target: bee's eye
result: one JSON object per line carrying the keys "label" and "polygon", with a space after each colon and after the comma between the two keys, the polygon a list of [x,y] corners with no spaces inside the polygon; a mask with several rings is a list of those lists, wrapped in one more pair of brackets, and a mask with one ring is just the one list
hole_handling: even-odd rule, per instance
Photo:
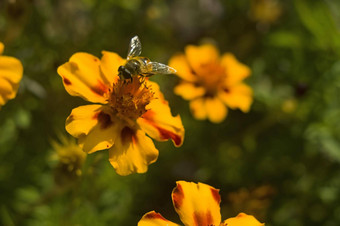
{"label": "bee's eye", "polygon": [[118,69],[118,75],[124,77],[125,79],[130,78],[131,78],[131,74],[127,68],[123,66],[120,66]]}

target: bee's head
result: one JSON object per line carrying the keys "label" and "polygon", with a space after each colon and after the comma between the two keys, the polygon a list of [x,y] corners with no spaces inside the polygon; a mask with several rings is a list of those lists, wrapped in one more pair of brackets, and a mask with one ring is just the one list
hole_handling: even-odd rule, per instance
{"label": "bee's head", "polygon": [[127,68],[123,66],[120,66],[118,69],[118,74],[120,78],[125,80],[126,79],[130,79],[132,78],[131,74]]}

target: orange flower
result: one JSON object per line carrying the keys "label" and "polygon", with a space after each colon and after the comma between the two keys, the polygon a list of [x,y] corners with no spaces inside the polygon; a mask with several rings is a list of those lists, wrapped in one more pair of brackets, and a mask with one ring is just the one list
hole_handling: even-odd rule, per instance
{"label": "orange flower", "polygon": [[21,81],[23,73],[23,67],[20,61],[17,59],[13,57],[6,56],[2,56],[3,51],[4,47],[3,43],[0,42],[0,108],[9,100],[15,98],[19,86],[19,82]]}
{"label": "orange flower", "polygon": [[[211,225],[216,226],[220,225],[237,226],[263,226],[263,224],[256,220],[253,216],[242,213],[238,214],[236,217],[230,218],[221,223],[220,204],[221,199],[219,194],[219,190],[205,184],[181,181],[177,181],[177,185],[172,192],[172,200],[176,211],[179,215],[181,220],[185,226],[209,226]],[[174,226],[179,225],[165,219],[161,214],[151,211],[146,213],[138,223],[138,226]]]}
{"label": "orange flower", "polygon": [[174,92],[179,95],[184,99],[190,101],[190,109],[195,118],[201,120],[208,119],[215,123],[219,123],[223,121],[227,114],[227,110],[226,105],[232,109],[238,108],[244,112],[248,112],[252,101],[252,89],[241,81],[250,75],[250,70],[246,65],[242,64],[230,53],[225,53],[220,57],[217,49],[213,45],[207,44],[200,46],[196,46],[190,45],[186,47],[185,54],[179,54],[172,57],[169,62],[169,66],[173,67],[177,69],[177,75],[182,79],[179,85],[175,87]]}
{"label": "orange flower", "polygon": [[131,82],[120,80],[118,76],[118,68],[127,61],[115,53],[104,51],[101,59],[87,53],[77,53],[72,56],[69,61],[58,68],[58,73],[62,78],[64,86],[69,94],[75,96],[79,96],[86,100],[97,104],[81,106],[73,110],[66,121],[66,130],[73,136],[77,138],[80,145],[86,153],[92,153],[99,150],[109,149],[109,161],[119,175],[127,175],[135,172],[139,173],[143,173],[147,171],[148,165],[156,161],[158,156],[158,151],[155,147],[153,142],[146,134],[159,141],[163,141],[172,139],[176,147],[182,145],[184,137],[184,130],[180,116],[173,117],[167,102],[160,91],[157,84],[139,77],[133,77]]}

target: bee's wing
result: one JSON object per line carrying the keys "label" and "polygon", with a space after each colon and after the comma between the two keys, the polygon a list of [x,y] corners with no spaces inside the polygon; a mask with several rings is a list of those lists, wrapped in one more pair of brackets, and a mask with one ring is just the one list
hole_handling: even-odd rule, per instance
{"label": "bee's wing", "polygon": [[146,65],[148,66],[150,75],[157,74],[173,74],[177,72],[175,69],[171,67],[161,63],[155,62],[150,62]]}
{"label": "bee's wing", "polygon": [[141,54],[142,48],[141,43],[138,37],[139,36],[134,36],[131,40],[130,42],[127,58],[128,59],[135,56],[139,56]]}

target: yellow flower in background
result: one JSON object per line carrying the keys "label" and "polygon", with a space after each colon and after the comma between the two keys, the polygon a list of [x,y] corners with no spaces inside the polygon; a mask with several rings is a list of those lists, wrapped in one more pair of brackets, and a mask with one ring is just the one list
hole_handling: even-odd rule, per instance
{"label": "yellow flower in background", "polygon": [[60,143],[56,141],[52,141],[51,144],[55,152],[52,156],[52,159],[58,161],[58,168],[66,172],[75,176],[80,176],[82,173],[81,168],[82,170],[82,167],[85,162],[87,154],[81,149],[74,139],[75,138],[69,138],[65,136],[60,136]]}
{"label": "yellow flower in background", "polygon": [[278,20],[282,13],[282,6],[278,0],[252,0],[251,3],[250,15],[253,20],[260,23],[265,24],[270,24],[274,23]]}
{"label": "yellow flower in background", "polygon": [[17,59],[13,57],[5,56],[2,55],[4,49],[4,45],[0,41],[0,108],[9,100],[15,98],[17,91],[19,87],[19,82],[21,81],[23,73],[23,67],[20,61]]}
{"label": "yellow flower in background", "polygon": [[245,65],[241,63],[230,53],[225,53],[220,57],[219,53],[215,46],[208,44],[200,46],[196,46],[190,45],[185,48],[185,54],[179,54],[172,57],[169,62],[169,66],[176,68],[177,74],[181,79],[180,84],[175,87],[174,92],[186,100],[190,101],[190,108],[192,113],[195,118],[201,120],[208,119],[212,122],[219,123],[223,121],[227,115],[228,110],[227,107],[233,109],[237,108],[244,112],[248,112],[252,101],[252,89],[241,81],[250,75],[250,69]]}
{"label": "yellow flower in background", "polygon": [[103,51],[101,59],[87,53],[77,53],[72,56],[69,61],[58,68],[58,73],[62,78],[65,89],[70,95],[79,96],[86,100],[97,104],[81,106],[72,110],[66,121],[66,130],[73,136],[77,138],[79,144],[85,152],[90,153],[109,148],[109,161],[119,175],[125,175],[136,173],[143,173],[147,171],[148,165],[156,161],[158,156],[158,151],[155,147],[153,142],[147,135],[159,141],[165,141],[171,138],[176,147],[183,145],[184,130],[180,116],[173,117],[168,104],[161,93],[157,84],[140,77],[133,77],[131,83],[118,78],[118,67],[124,65],[126,61],[117,54],[112,52]]}
{"label": "yellow flower in background", "polygon": [[[244,213],[240,213],[235,217],[229,218],[221,223],[220,204],[221,199],[219,194],[219,190],[205,184],[181,181],[177,181],[177,185],[172,192],[172,199],[175,210],[179,215],[182,222],[185,226],[209,226],[211,225],[216,226],[220,225],[235,226],[262,226],[265,225],[261,223],[252,216]],[[151,211],[146,213],[138,223],[138,226],[174,226],[179,225],[165,219],[161,214]]]}

